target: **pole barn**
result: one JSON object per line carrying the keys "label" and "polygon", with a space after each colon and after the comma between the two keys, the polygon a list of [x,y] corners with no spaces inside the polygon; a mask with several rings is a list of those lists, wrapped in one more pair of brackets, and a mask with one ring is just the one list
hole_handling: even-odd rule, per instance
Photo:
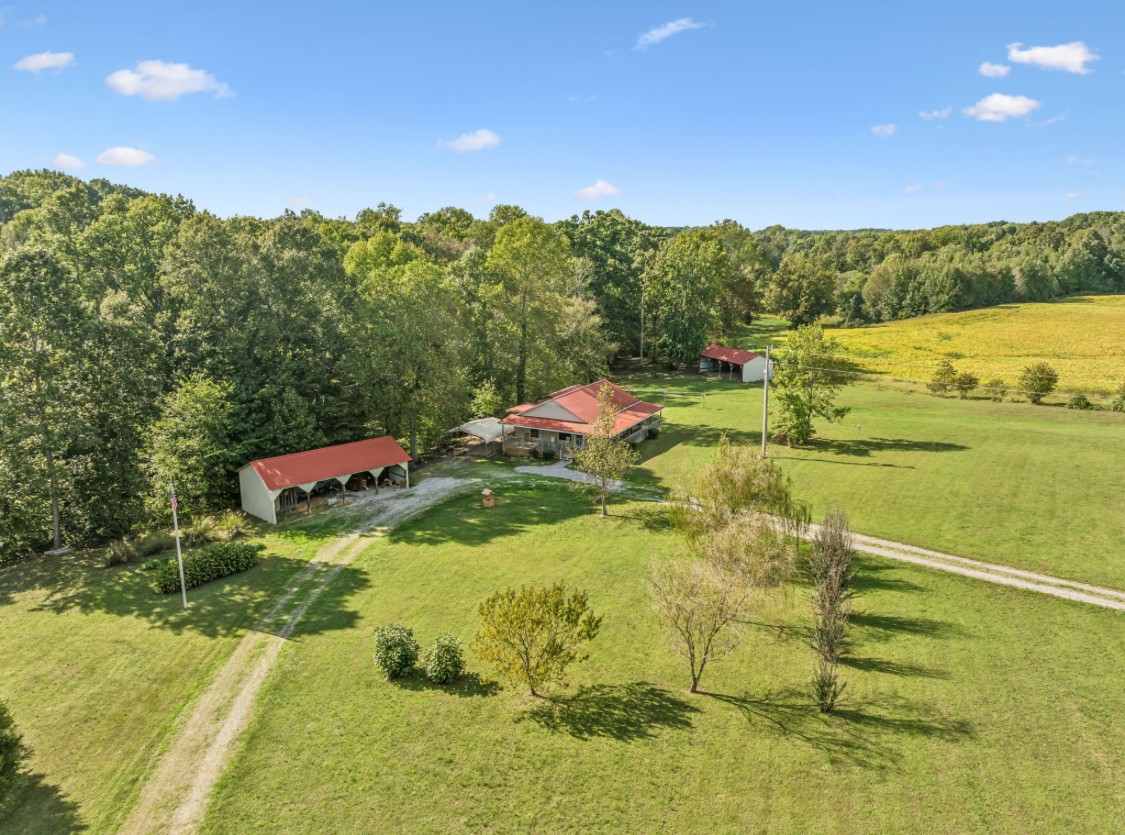
{"label": "pole barn", "polygon": [[341,490],[353,476],[371,476],[375,483],[385,471],[392,481],[401,481],[409,488],[409,463],[412,459],[391,436],[364,440],[253,461],[239,469],[242,508],[245,512],[271,523],[276,523],[281,510],[292,505],[301,494],[310,503],[312,493],[320,484],[335,482]]}
{"label": "pole barn", "polygon": [[754,352],[712,344],[699,352],[700,364],[699,373],[716,373],[720,379],[737,380],[746,383],[764,380],[766,369],[766,358]]}

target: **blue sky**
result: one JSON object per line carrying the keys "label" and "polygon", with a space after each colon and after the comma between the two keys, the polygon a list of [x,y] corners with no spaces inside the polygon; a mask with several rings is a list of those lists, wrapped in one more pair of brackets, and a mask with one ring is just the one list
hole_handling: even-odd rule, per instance
{"label": "blue sky", "polygon": [[493,202],[515,203],[551,220],[589,209],[617,207],[651,224],[702,224],[729,216],[755,229],[775,223],[801,228],[924,227],[948,223],[1058,219],[1078,211],[1125,209],[1125,2],[826,3],[455,3],[45,2],[10,1],[0,8],[0,171],[65,165],[82,178],[103,177],[159,192],[182,193],[215,213],[271,216],[307,206],[336,217],[388,200],[410,216],[451,204],[485,216]]}

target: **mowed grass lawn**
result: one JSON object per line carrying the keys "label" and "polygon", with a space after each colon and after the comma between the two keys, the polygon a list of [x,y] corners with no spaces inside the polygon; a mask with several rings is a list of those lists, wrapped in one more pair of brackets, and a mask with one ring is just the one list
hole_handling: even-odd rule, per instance
{"label": "mowed grass lawn", "polygon": [[[182,611],[179,595],[157,595],[148,587],[152,575],[136,566],[101,568],[99,555],[87,554],[37,560],[0,569],[0,699],[8,705],[32,753],[28,778],[0,816],[0,833],[116,832],[157,756],[169,741],[178,716],[205,689],[242,636],[268,608],[338,526],[338,519],[323,519],[310,528],[274,532],[263,540],[268,547],[257,567],[245,573],[189,591],[190,610]],[[315,618],[305,627],[316,630]]]}
{"label": "mowed grass lawn", "polygon": [[[1120,718],[1125,650],[1118,613],[887,562],[860,561],[853,647],[843,670],[849,701],[837,717],[822,718],[809,703],[807,684],[812,664],[804,633],[807,603],[803,588],[793,588],[757,606],[743,645],[704,676],[708,694],[688,695],[685,664],[673,654],[645,595],[646,564],[679,552],[678,537],[660,526],[660,509],[649,503],[615,504],[610,520],[598,519],[587,500],[560,483],[496,481],[501,504],[481,509],[476,496],[460,497],[408,522],[353,563],[367,581],[327,591],[318,632],[296,635],[264,689],[241,747],[218,789],[203,828],[210,833],[280,832],[655,831],[944,832],[1112,831],[1118,826],[1125,798],[1125,725]],[[396,621],[412,626],[423,645],[447,630],[470,642],[477,624],[476,607],[493,589],[558,581],[585,588],[605,622],[585,661],[572,667],[569,685],[538,700],[488,682],[488,670],[469,652],[469,676],[452,687],[429,686],[419,675],[397,683],[383,681],[372,662],[372,629]]]}
{"label": "mowed grass lawn", "polygon": [[[960,555],[1051,573],[1062,577],[1125,589],[1125,414],[1081,411],[1022,403],[938,398],[886,384],[858,382],[843,389],[837,401],[853,410],[840,424],[817,423],[818,438],[805,449],[771,445],[768,452],[793,479],[795,495],[810,502],[817,519],[831,502],[844,508],[857,531]],[[659,438],[642,444],[641,480],[664,489],[689,478],[713,456],[714,446],[725,432],[737,442],[760,444],[762,388],[689,375],[648,372],[620,377],[636,395],[660,401],[667,396],[665,427]]]}
{"label": "mowed grass lawn", "polygon": [[971,371],[984,381],[998,376],[1014,388],[1021,369],[1036,361],[1048,362],[1059,373],[1059,391],[1109,395],[1125,383],[1125,295],[1073,297],[1045,303],[1012,304],[970,311],[927,316],[864,327],[832,330],[831,335],[840,341],[863,368],[899,378],[927,381],[940,360],[947,359],[959,370]]}

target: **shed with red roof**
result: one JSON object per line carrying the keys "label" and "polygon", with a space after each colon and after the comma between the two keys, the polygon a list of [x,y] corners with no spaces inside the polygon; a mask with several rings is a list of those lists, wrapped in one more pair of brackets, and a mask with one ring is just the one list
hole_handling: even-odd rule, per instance
{"label": "shed with red roof", "polygon": [[369,439],[252,461],[239,470],[242,507],[246,512],[271,523],[277,523],[278,515],[303,500],[310,503],[314,492],[335,489],[343,490],[345,484],[357,476],[365,479],[369,475],[374,485],[385,472],[393,481],[409,484],[409,463],[412,459],[391,436]]}
{"label": "shed with red roof", "polygon": [[719,377],[732,380],[739,379],[743,382],[763,381],[766,370],[766,358],[754,352],[713,344],[699,352],[700,364],[700,373],[716,373]]}

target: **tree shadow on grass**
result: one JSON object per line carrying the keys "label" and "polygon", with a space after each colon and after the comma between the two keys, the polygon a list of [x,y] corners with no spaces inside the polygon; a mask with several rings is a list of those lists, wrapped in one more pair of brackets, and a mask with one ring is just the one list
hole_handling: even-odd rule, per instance
{"label": "tree shadow on grass", "polygon": [[811,448],[836,454],[857,457],[869,457],[873,454],[884,452],[945,452],[966,451],[971,448],[961,444],[935,441],[918,441],[900,438],[892,439],[888,438],[874,437],[862,439],[839,439],[817,438],[810,442]]}
{"label": "tree shadow on grass", "polygon": [[849,619],[851,624],[864,632],[862,637],[867,640],[882,641],[890,640],[901,635],[923,636],[942,639],[971,637],[971,633],[959,625],[944,621],[921,617],[906,617],[891,615],[858,612],[852,614]]}
{"label": "tree shadow on grass", "polygon": [[692,715],[701,710],[667,690],[644,681],[618,685],[595,685],[583,687],[573,697],[545,699],[528,712],[527,717],[547,730],[565,733],[577,739],[608,738],[628,742],[654,737],[657,729],[682,730],[692,727]]}
{"label": "tree shadow on grass", "polygon": [[484,678],[477,673],[466,673],[453,682],[446,684],[440,684],[430,681],[421,671],[416,670],[408,675],[392,680],[391,683],[405,690],[414,691],[437,691],[464,698],[485,698],[497,695],[501,689],[499,684],[492,680]]}
{"label": "tree shadow on grass", "polygon": [[801,691],[791,688],[759,697],[748,694],[742,696],[708,693],[703,695],[738,707],[749,723],[764,732],[799,741],[826,754],[832,763],[848,763],[867,769],[893,768],[901,758],[901,745],[909,738],[932,738],[954,743],[976,737],[973,724],[963,720],[949,720],[932,714],[925,705],[896,697],[883,697],[849,707],[846,702],[831,714],[821,713],[809,697]]}
{"label": "tree shadow on grass", "polygon": [[0,830],[16,833],[74,833],[87,831],[87,826],[80,818],[78,804],[66,797],[58,787],[45,782],[44,774],[19,774],[17,787],[4,806],[0,807]]}
{"label": "tree shadow on grass", "polygon": [[901,563],[873,559],[861,555],[858,561],[858,569],[851,586],[858,595],[874,591],[917,592],[929,591],[925,587],[904,579],[900,576],[904,567]]}
{"label": "tree shadow on grass", "polygon": [[881,673],[906,677],[914,677],[936,679],[947,679],[951,677],[948,671],[924,666],[871,657],[859,657],[849,656],[840,659],[840,665],[867,672]]}
{"label": "tree shadow on grass", "polygon": [[[151,625],[178,633],[194,631],[212,637],[232,636],[249,627],[277,633],[300,602],[325,575],[315,572],[274,619],[266,617],[309,562],[266,552],[254,568],[188,590],[189,609],[183,610],[180,595],[157,594],[151,587],[152,573],[135,564],[105,569],[91,559],[57,564],[40,572],[26,584],[46,590],[47,596],[36,608],[58,614],[74,610],[86,613],[100,612],[145,620]],[[349,594],[369,585],[367,574],[349,566],[336,569],[325,565],[318,572],[337,570],[337,574],[310,609],[302,614],[296,632],[307,633],[346,628],[356,622],[359,613],[342,608]]]}

